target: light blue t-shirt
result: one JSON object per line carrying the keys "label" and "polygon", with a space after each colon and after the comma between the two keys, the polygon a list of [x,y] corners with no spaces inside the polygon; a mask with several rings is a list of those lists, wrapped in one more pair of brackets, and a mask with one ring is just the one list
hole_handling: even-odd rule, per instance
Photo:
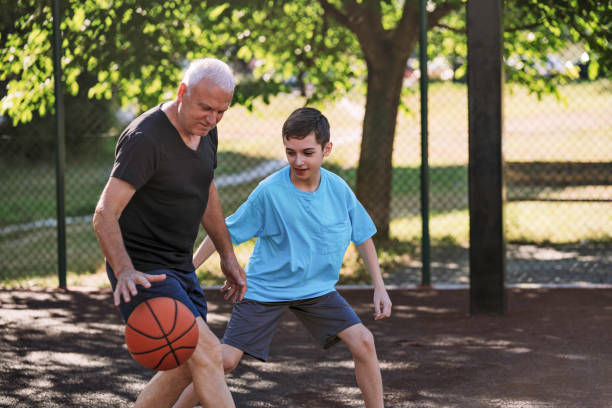
{"label": "light blue t-shirt", "polygon": [[288,166],[267,177],[259,184],[237,211],[225,220],[234,244],[238,245],[254,237],[258,238],[246,269],[248,287],[245,297],[249,299],[272,302],[305,299],[323,295],[334,290],[346,250],[351,240],[358,246],[376,233],[376,229],[370,217],[346,182],[337,175],[322,168],[320,185],[316,191],[311,193],[299,190],[291,183]]}

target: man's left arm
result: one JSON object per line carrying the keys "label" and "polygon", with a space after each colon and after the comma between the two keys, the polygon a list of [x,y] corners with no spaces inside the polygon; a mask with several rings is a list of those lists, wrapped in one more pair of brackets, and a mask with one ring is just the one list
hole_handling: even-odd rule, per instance
{"label": "man's left arm", "polygon": [[225,299],[233,302],[242,300],[247,289],[246,278],[246,274],[236,258],[233,247],[223,214],[220,198],[214,182],[212,181],[209,188],[209,196],[207,206],[201,221],[201,223],[213,243],[220,257],[221,269],[227,279],[221,291],[225,293]]}
{"label": "man's left arm", "polygon": [[374,307],[375,311],[374,318],[377,320],[390,317],[391,313],[392,304],[385,287],[380,269],[377,253],[372,238],[368,238],[365,242],[357,246],[357,248],[371,277],[374,288]]}

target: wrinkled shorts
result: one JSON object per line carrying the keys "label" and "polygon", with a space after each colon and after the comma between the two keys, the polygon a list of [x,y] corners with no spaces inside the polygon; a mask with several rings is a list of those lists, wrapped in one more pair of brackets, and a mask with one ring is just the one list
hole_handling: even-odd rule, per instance
{"label": "wrinkled shorts", "polygon": [[[205,296],[198,281],[197,276],[194,272],[189,273],[167,269],[159,269],[144,272],[153,275],[166,274],[166,279],[159,282],[151,282],[151,288],[145,288],[140,285],[136,286],[138,293],[134,297],[130,293],[131,301],[126,303],[122,295],[119,309],[125,322],[133,310],[146,299],[157,297],[169,297],[177,300],[183,303],[191,310],[195,317],[201,316],[206,322],[207,309],[207,305]],[[114,292],[117,282],[117,280],[108,262],[106,265],[107,274]]]}
{"label": "wrinkled shorts", "polygon": [[246,354],[262,361],[266,361],[273,336],[284,312],[288,309],[301,321],[317,343],[326,349],[340,341],[337,335],[345,329],[361,322],[359,318],[351,307],[337,291],[333,291],[324,295],[314,298],[301,300],[280,302],[261,302],[248,299],[244,299],[234,305],[231,318],[227,326],[222,343],[238,348]]}

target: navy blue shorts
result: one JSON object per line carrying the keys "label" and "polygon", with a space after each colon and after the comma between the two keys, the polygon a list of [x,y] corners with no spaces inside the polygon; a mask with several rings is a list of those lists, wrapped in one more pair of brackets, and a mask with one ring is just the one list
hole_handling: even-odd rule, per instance
{"label": "navy blue shorts", "polygon": [[[159,282],[151,282],[151,288],[145,288],[140,285],[136,286],[138,292],[136,296],[130,295],[131,299],[127,304],[122,297],[119,309],[125,322],[131,313],[138,305],[147,299],[158,297],[169,297],[178,300],[187,306],[193,313],[195,317],[201,316],[206,322],[207,308],[206,299],[198,280],[195,272],[184,272],[167,269],[159,269],[144,272],[153,275],[166,274],[166,279]],[[113,271],[108,263],[106,265],[107,274],[114,292],[117,281]]]}
{"label": "navy blue shorts", "polygon": [[223,338],[222,343],[238,348],[246,354],[262,361],[266,361],[273,336],[283,313],[288,309],[301,321],[318,344],[326,349],[340,341],[337,334],[349,327],[361,323],[360,319],[342,296],[336,290],[315,298],[282,302],[262,302],[246,299],[235,304]]}

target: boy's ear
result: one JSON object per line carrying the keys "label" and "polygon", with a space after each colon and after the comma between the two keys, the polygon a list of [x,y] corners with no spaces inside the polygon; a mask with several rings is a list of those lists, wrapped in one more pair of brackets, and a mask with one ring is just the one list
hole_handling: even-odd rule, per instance
{"label": "boy's ear", "polygon": [[323,150],[323,156],[326,157],[330,155],[332,150],[333,144],[332,142],[328,142],[325,146]]}

